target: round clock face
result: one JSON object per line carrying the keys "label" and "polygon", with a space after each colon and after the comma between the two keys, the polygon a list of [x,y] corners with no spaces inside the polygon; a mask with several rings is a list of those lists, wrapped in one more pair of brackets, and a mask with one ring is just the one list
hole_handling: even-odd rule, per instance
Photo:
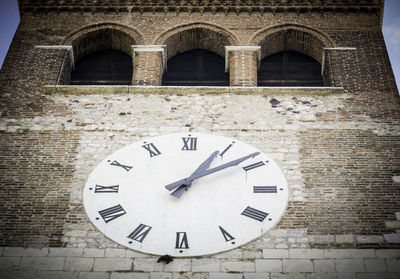
{"label": "round clock face", "polygon": [[124,147],[106,158],[92,172],[85,186],[83,196],[85,210],[90,220],[101,232],[114,241],[133,250],[156,255],[170,255],[176,257],[196,256],[217,253],[235,248],[261,236],[278,222],[285,210],[288,198],[288,188],[283,174],[275,162],[265,154],[252,146],[231,138],[206,134],[192,133],[178,133],[149,138]]}

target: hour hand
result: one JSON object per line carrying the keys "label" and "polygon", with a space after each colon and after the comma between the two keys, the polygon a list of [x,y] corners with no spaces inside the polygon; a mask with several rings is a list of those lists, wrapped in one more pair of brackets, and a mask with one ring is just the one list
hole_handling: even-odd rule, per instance
{"label": "hour hand", "polygon": [[195,176],[196,176],[201,172],[205,170],[209,167],[211,163],[217,155],[218,155],[219,151],[215,151],[192,173],[192,175],[184,179],[182,179],[173,183],[166,185],[165,188],[170,191],[174,189],[182,186],[186,188],[184,190],[189,187],[194,179],[191,178]]}

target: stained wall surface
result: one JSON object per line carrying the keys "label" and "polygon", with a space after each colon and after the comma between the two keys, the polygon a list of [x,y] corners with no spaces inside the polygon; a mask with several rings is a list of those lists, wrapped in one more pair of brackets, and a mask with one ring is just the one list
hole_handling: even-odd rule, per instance
{"label": "stained wall surface", "polygon": [[[2,278],[141,278],[398,278],[400,271],[400,125],[399,98],[381,30],[379,14],[372,12],[266,12],[244,10],[223,12],[152,12],[34,11],[22,12],[21,21],[0,74],[1,193],[0,216],[0,273]],[[229,136],[254,145],[276,161],[286,176],[290,192],[286,213],[276,227],[261,238],[233,251],[202,258],[175,259],[171,264],[156,263],[158,258],[126,249],[112,242],[95,229],[86,216],[82,201],[82,190],[88,176],[95,166],[109,154],[128,144],[149,137],[168,133],[193,131]],[[159,87],[166,59],[180,51],[198,48],[207,49],[225,57],[225,46],[260,46],[260,51],[244,50],[228,53],[231,85],[241,87],[197,88]],[[133,86],[67,86],[73,61],[103,45],[132,54],[131,45],[148,45],[148,50],[135,52]],[[294,50],[311,56],[323,65],[324,88],[256,88],[257,72],[254,68],[257,60],[281,50]],[[74,56],[66,48],[36,48],[51,45],[73,46]],[[164,54],[158,47],[166,45]]]}

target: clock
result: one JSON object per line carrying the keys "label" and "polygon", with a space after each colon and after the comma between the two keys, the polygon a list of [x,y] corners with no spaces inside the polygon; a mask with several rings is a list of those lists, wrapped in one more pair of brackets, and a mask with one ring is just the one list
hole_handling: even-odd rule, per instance
{"label": "clock", "polygon": [[277,223],[286,209],[288,198],[288,188],[284,175],[276,163],[259,149],[235,139],[216,135],[196,133],[176,133],[144,139],[118,150],[103,160],[91,173],[84,188],[83,195],[84,207],[88,217],[97,229],[110,239],[126,247],[141,252],[156,255],[169,255],[175,257],[185,257],[207,255],[234,249],[263,235]]}

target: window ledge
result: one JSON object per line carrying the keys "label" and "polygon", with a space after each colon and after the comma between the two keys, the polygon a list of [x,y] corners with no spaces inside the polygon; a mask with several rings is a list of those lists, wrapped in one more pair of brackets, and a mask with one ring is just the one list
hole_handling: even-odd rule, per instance
{"label": "window ledge", "polygon": [[325,95],[340,94],[344,92],[344,87],[222,87],[200,86],[117,86],[109,85],[105,86],[95,85],[60,85],[56,86],[52,85],[47,85],[44,90],[45,94],[121,94],[125,93],[134,94],[226,94],[249,95],[253,94],[270,95],[290,94],[291,95]]}

